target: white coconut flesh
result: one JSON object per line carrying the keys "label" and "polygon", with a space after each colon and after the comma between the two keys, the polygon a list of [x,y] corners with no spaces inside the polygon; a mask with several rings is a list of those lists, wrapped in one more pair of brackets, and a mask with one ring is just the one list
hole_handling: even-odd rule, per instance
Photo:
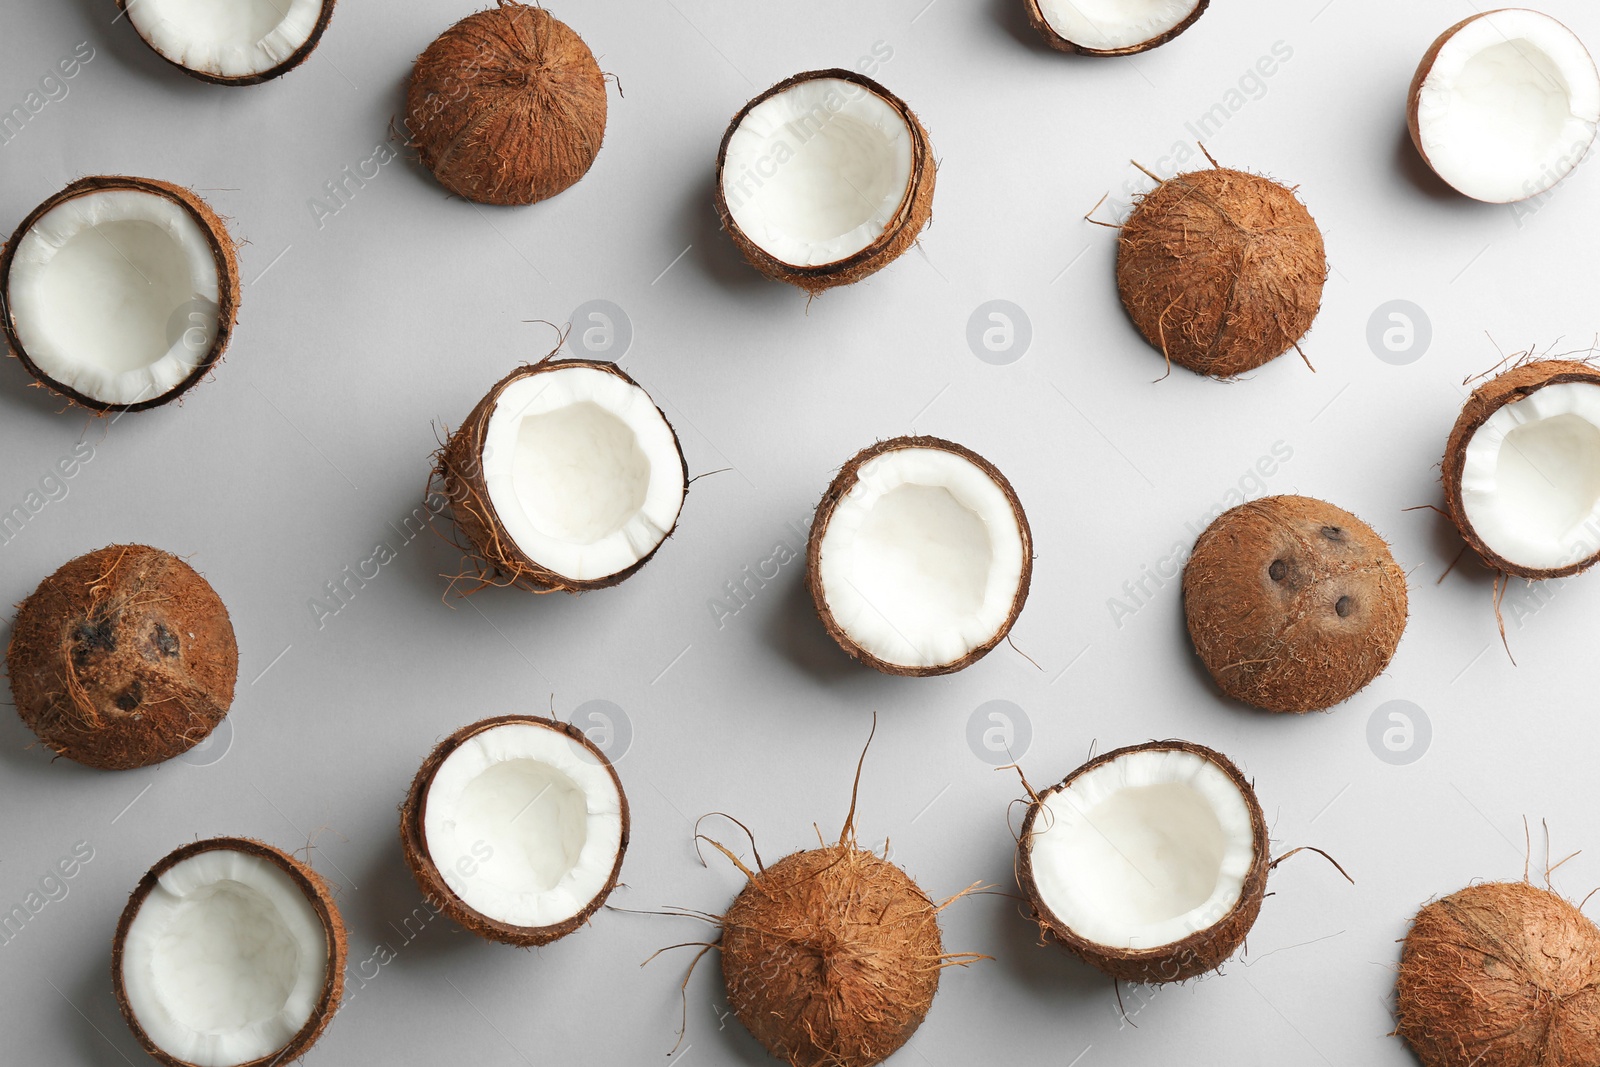
{"label": "white coconut flesh", "polygon": [[577,915],[607,886],[621,846],[623,801],[610,771],[585,746],[565,734],[533,724],[508,723],[475,734],[442,761],[426,793],[423,832],[428,853],[450,890],[477,912],[511,926],[533,928],[549,927]]}
{"label": "white coconut flesh", "polygon": [[1499,203],[1519,201],[1547,190],[1579,164],[1594,139],[1600,112],[1600,77],[1584,44],[1567,28],[1545,14],[1513,8],[1489,13],[1464,25],[1439,50],[1419,89],[1416,117],[1421,149],[1438,175],[1459,191],[1478,200]]}
{"label": "white coconut flesh", "polygon": [[825,266],[865,250],[884,234],[910,194],[913,175],[913,133],[905,118],[888,101],[863,85],[834,77],[804,80],[752,107],[728,140],[722,174],[722,194],[735,223],[752,242],[780,262],[797,267]]}
{"label": "white coconut flesh", "polygon": [[205,358],[216,340],[221,279],[207,233],[183,204],[160,194],[134,189],[108,189],[67,199],[42,215],[19,241],[6,282],[13,326],[26,355],[47,377],[83,395],[107,404],[134,404],[156,399],[182,384]]}
{"label": "white coconut flesh", "polygon": [[1046,22],[1058,36],[1083,48],[1098,51],[1111,51],[1135,47],[1171,32],[1192,15],[1200,0],[1039,0],[1039,9]]}
{"label": "white coconut flesh", "polygon": [[1081,775],[1066,788],[1049,794],[1035,818],[1029,844],[1034,881],[1042,901],[1066,927],[1090,942],[1120,950],[1161,948],[1218,923],[1238,902],[1255,854],[1249,805],[1233,781],[1216,765],[1194,752],[1156,749],[1132,752]]}
{"label": "white coconut flesh", "polygon": [[127,1001],[145,1035],[159,1048],[178,1059],[205,1067],[229,1067],[269,1056],[286,1046],[311,1018],[324,992],[328,953],[326,930],[301,887],[279,866],[255,855],[217,848],[184,859],[162,874],[128,927],[123,947],[122,976]]}
{"label": "white coconut flesh", "polygon": [[553,572],[575,580],[597,580],[631,567],[656,549],[675,525],[684,497],[684,467],[672,429],[643,389],[609,373],[582,366],[529,375],[512,383],[499,396],[484,436],[483,471],[490,500],[508,535],[530,559]]}
{"label": "white coconut flesh", "polygon": [[885,452],[860,467],[855,484],[836,502],[819,547],[819,576],[826,603],[836,622],[858,646],[884,662],[905,667],[933,667],[952,663],[991,641],[1008,624],[1024,566],[1024,539],[1006,493],[983,469],[961,455],[939,449],[905,448]]}
{"label": "white coconut flesh", "polygon": [[1546,386],[1499,408],[1474,433],[1466,443],[1461,480],[1461,497],[1465,517],[1484,544],[1509,562],[1534,570],[1555,569],[1581,561],[1600,551],[1600,385],[1572,381]]}
{"label": "white coconut flesh", "polygon": [[141,37],[164,57],[188,69],[222,78],[247,78],[268,73],[286,61],[311,38],[321,16],[324,0],[127,0],[127,16]]}

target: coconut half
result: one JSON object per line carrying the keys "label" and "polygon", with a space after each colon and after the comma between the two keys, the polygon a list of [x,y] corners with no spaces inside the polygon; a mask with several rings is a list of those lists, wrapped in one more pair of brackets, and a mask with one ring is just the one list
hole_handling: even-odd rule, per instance
{"label": "coconut half", "polygon": [[808,544],[806,582],[823,625],[847,654],[887,674],[922,676],[948,674],[975,663],[1006,637],[1021,611],[1030,587],[1033,551],[1030,528],[1017,495],[1002,473],[984,458],[960,445],[934,437],[910,436],[884,441],[861,451],[841,468],[816,509]]}
{"label": "coconut half", "polygon": [[1567,27],[1546,14],[1526,9],[1502,9],[1472,16],[1445,31],[1426,52],[1412,81],[1408,102],[1408,124],[1414,145],[1439,178],[1473,199],[1495,203],[1519,201],[1545,192],[1578,166],[1592,144],[1600,116],[1600,76],[1586,47]]}
{"label": "coconut half", "polygon": [[207,374],[225,350],[236,318],[240,295],[235,246],[222,220],[196,195],[183,187],[156,180],[122,176],[98,176],[79,179],[35,208],[18,227],[0,255],[0,327],[10,348],[38,383],[94,411],[143,410],[175,400]]}
{"label": "coconut half", "polygon": [[763,274],[814,293],[860,280],[882,268],[909,249],[931,217],[936,165],[926,132],[906,104],[876,81],[851,71],[832,69],[800,73],[775,85],[745,105],[730,123],[717,154],[714,202],[723,226],[746,259]]}
{"label": "coconut half", "polygon": [[511,715],[487,719],[461,729],[437,745],[419,770],[401,812],[401,837],[406,860],[425,895],[462,927],[487,939],[520,946],[543,945],[570,934],[588,921],[615,888],[629,839],[629,807],[612,763],[575,726],[544,718]]}
{"label": "coconut half", "polygon": [[217,838],[188,844],[170,853],[147,873],[131,895],[116,929],[112,958],[113,989],[123,1017],[147,1054],[169,1067],[262,1067],[297,1060],[315,1043],[337,1011],[343,987],[347,950],[346,931],[328,884],[308,866],[270,845],[246,838]]}
{"label": "coconut half", "polygon": [[200,80],[223,85],[252,85],[278,77],[303,63],[317,46],[332,16],[336,0],[117,0],[117,5],[142,40],[162,58]]}
{"label": "coconut half", "polygon": [[484,397],[439,453],[435,474],[452,504],[455,521],[470,542],[484,584],[512,585],[538,592],[576,592],[614,586],[640,569],[674,531],[688,487],[686,466],[676,433],[646,392],[616,365],[593,360],[548,360],[513,371]]}
{"label": "coconut half", "polygon": [[1261,908],[1269,869],[1267,828],[1255,791],[1232,762],[1211,749],[1181,741],[1163,741],[1119,749],[1097,757],[1033,799],[1023,821],[1017,856],[1017,880],[1043,933],[1113,978],[1142,983],[1178,982],[1218,968],[1242,945]]}
{"label": "coconut half", "polygon": [[1600,371],[1585,363],[1561,360],[1537,360],[1514,367],[1477,388],[1462,409],[1449,438],[1441,471],[1448,512],[1463,537],[1489,567],[1530,580],[1558,577],[1582,572],[1600,559]]}
{"label": "coconut half", "polygon": [[1029,22],[1051,47],[1061,51],[1097,56],[1119,56],[1144,52],[1170,41],[1192,25],[1207,10],[1210,0],[1024,0]]}

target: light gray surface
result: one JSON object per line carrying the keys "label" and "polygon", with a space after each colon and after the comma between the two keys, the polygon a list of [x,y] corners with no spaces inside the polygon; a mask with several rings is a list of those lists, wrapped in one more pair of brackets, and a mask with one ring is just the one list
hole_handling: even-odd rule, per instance
{"label": "light gray surface", "polygon": [[[0,906],[20,902],[78,841],[95,857],[0,953],[7,1063],[142,1063],[111,999],[107,952],[124,896],[156,858],[194,837],[236,833],[312,850],[314,866],[337,883],[351,938],[351,992],[310,1063],[662,1063],[673,1046],[686,951],[638,966],[655,948],[708,934],[689,920],[603,912],[590,929],[535,954],[487,945],[437,920],[408,942],[403,922],[420,901],[398,852],[394,809],[434,740],[481,716],[613,702],[626,712],[633,743],[617,764],[635,811],[620,907],[722,909],[741,883],[724,861],[695,861],[693,818],[720,809],[745,819],[769,860],[837,830],[872,710],[880,726],[863,778],[859,826],[937,896],[980,882],[1014,890],[1006,813],[1021,786],[968,747],[969,718],[987,701],[1012,701],[1032,725],[1023,765],[1036,784],[1061,778],[1090,750],[1175,735],[1223,749],[1256,779],[1277,846],[1320,845],[1347,866],[1354,888],[1311,854],[1280,867],[1245,961],[1188,987],[1123,995],[1136,1028],[1122,1026],[1110,983],[1036,939],[1007,896],[973,896],[945,912],[946,947],[996,958],[946,975],[930,1018],[897,1062],[1367,1064],[1411,1062],[1389,1031],[1395,943],[1416,905],[1476,878],[1522,875],[1524,818],[1550,820],[1558,855],[1600,842],[1594,792],[1597,577],[1564,583],[1546,605],[1514,590],[1506,611],[1516,668],[1497,645],[1487,573],[1468,565],[1435,584],[1459,543],[1423,505],[1439,501],[1435,465],[1470,376],[1518,346],[1586,346],[1597,325],[1593,234],[1600,170],[1582,168],[1529,217],[1445,195],[1420,169],[1403,131],[1402,100],[1416,60],[1438,31],[1475,10],[1468,2],[1220,0],[1186,36],[1143,58],[1090,62],[1042,50],[1010,0],[566,3],[556,7],[619,78],[604,149],[586,180],[544,206],[492,211],[450,199],[412,163],[394,160],[319,228],[308,202],[386,139],[413,56],[471,3],[344,0],[318,53],[280,82],[242,91],[198,84],[155,59],[102,0],[9,5],[0,20],[0,109],[22,102],[57,58],[87,40],[95,58],[0,151],[0,231],[75,176],[103,171],[152,175],[197,187],[244,238],[242,315],[225,363],[179,407],[97,422],[30,388],[16,361],[0,363],[0,510],[20,502],[83,436],[95,458],[0,551],[0,599],[15,603],[67,558],[114,541],[143,541],[189,556],[230,605],[242,653],[231,743],[158,768],[112,775],[50,760],[9,712],[0,724]],[[431,534],[403,546],[395,529],[418,503],[435,438],[516,362],[543,354],[555,322],[593,298],[625,308],[635,336],[623,362],[676,422],[693,473],[734,467],[693,485],[677,536],[624,587],[579,599],[489,591],[467,603],[440,601],[453,553]],[[849,664],[815,623],[793,562],[720,626],[712,602],[797,533],[837,464],[874,439],[917,430],[973,446],[1012,478],[1031,518],[1039,554],[1029,603],[1010,647],[948,680],[895,680]],[[1412,575],[1412,624],[1390,672],[1332,715],[1274,719],[1219,700],[1188,650],[1174,581],[1117,621],[1108,602],[1195,533],[1275,444],[1292,451],[1264,488],[1324,496],[1373,522]],[[1216,157],[1296,183],[1325,232],[1334,270],[1304,364],[1290,355],[1238,385],[1162,371],[1120,312],[1112,281],[1114,234],[1079,220],[1103,193],[1158,167],[1214,103]],[[709,203],[712,158],[727,118],[754,93],[796,70],[855,63],[882,41],[893,53],[878,75],[922,116],[941,160],[935,222],[917,251],[864,284],[814,301],[753,274],[717,232]],[[764,1055],[725,1012],[714,957],[690,981],[683,1063],[759,1063]],[[968,316],[992,298],[1025,308],[1034,336],[1023,359],[996,367],[968,351]],[[1433,343],[1409,366],[1380,362],[1366,343],[1369,316],[1396,298],[1426,309]],[[1385,763],[1367,741],[1370,718],[1389,700],[1414,701],[1432,724],[1431,748],[1411,765]],[[399,556],[320,629],[309,601],[382,541]],[[1600,880],[1600,853],[1586,852],[1558,871],[1556,886],[1579,897]],[[1599,44],[1600,12],[1579,0],[1548,0],[1547,9]],[[1293,54],[1259,83],[1239,80],[1278,44]]]}

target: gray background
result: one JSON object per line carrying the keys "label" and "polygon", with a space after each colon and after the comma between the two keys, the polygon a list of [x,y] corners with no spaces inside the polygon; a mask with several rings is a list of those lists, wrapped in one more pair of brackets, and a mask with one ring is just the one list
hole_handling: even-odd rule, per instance
{"label": "gray background", "polygon": [[[244,834],[300,849],[337,885],[351,938],[349,998],[311,1062],[760,1063],[764,1055],[726,1013],[714,958],[689,982],[687,1038],[671,1062],[686,951],[638,966],[656,948],[709,933],[692,921],[606,911],[586,931],[536,953],[489,946],[440,921],[405,927],[420,897],[398,853],[395,806],[434,740],[483,715],[620,707],[631,742],[617,763],[635,812],[619,907],[723,909],[742,882],[725,861],[696,862],[693,819],[719,809],[745,819],[769,860],[837,831],[873,710],[880,723],[861,786],[860,827],[937,896],[980,882],[998,887],[945,912],[946,948],[995,958],[945,975],[933,1013],[897,1063],[964,1064],[1004,1057],[1055,1063],[1406,1064],[1389,1028],[1396,942],[1417,905],[1477,878],[1520,878],[1527,816],[1539,872],[1548,818],[1557,856],[1600,841],[1593,795],[1598,577],[1507,597],[1507,630],[1519,667],[1497,646],[1488,573],[1467,563],[1435,585],[1460,542],[1424,505],[1439,502],[1436,463],[1469,377],[1520,346],[1588,347],[1596,329],[1593,226],[1600,171],[1586,166],[1530,212],[1450,196],[1420,166],[1403,132],[1403,97],[1416,60],[1439,31],[1475,10],[1468,1],[1222,0],[1176,43],[1132,60],[1088,61],[1043,50],[1010,0],[566,2],[556,7],[618,77],[604,149],[586,180],[546,205],[493,210],[454,200],[402,157],[318,223],[310,203],[387,138],[413,57],[471,3],[345,0],[311,61],[278,82],[241,91],[196,83],[158,61],[103,0],[8,5],[0,27],[0,109],[22,103],[60,56],[89,41],[95,58],[0,151],[0,230],[79,174],[127,171],[198,188],[242,238],[243,312],[225,362],[177,408],[96,421],[33,389],[15,360],[0,361],[0,509],[19,503],[84,438],[94,458],[0,550],[0,599],[15,603],[64,560],[113,541],[144,541],[188,556],[230,605],[242,653],[237,702],[217,743],[159,768],[106,774],[51,760],[13,716],[0,716],[0,905],[18,904],[78,841],[94,859],[0,953],[6,1060],[21,1063],[141,1063],[109,993],[109,941],[126,892],[161,854],[201,835]],[[1280,867],[1245,960],[1188,987],[1124,992],[1125,1026],[1108,981],[1051,948],[1017,915],[1006,812],[1022,789],[980,741],[1000,700],[1032,781],[1055,781],[1099,748],[1176,735],[1223,749],[1256,779],[1277,847],[1320,845],[1347,865],[1355,887],[1310,854]],[[575,307],[599,298],[623,308],[633,335],[622,362],[659,400],[680,433],[692,473],[733,468],[693,484],[676,538],[622,588],[579,598],[488,591],[468,602],[441,599],[457,556],[432,534],[404,545],[396,529],[418,504],[436,439],[515,363],[542,355]],[[731,582],[798,538],[834,467],[871,440],[915,430],[971,445],[1009,474],[1030,514],[1039,554],[1030,601],[1011,647],[946,680],[891,679],[852,665],[821,633],[791,562],[731,616],[712,607]],[[1219,699],[1187,647],[1175,581],[1114,612],[1110,600],[1171,554],[1238,490],[1317,494],[1360,513],[1388,537],[1411,578],[1412,622],[1390,672],[1333,714],[1274,719]],[[742,265],[709,208],[713,155],[727,119],[749,96],[799,69],[854,64],[879,42],[893,51],[877,75],[921,114],[941,159],[935,221],[919,249],[876,277],[813,302]],[[1140,188],[1129,158],[1163,171],[1209,110],[1216,157],[1295,183],[1326,233],[1333,270],[1304,365],[1291,354],[1236,385],[1163,370],[1121,314],[1112,280],[1115,234],[1080,220],[1102,195]],[[998,365],[968,348],[969,317],[991,299],[1022,308],[1032,339],[1022,358]],[[1380,359],[1368,343],[1369,319],[1391,300],[1414,302],[1432,326],[1427,350]],[[383,541],[399,556],[320,629],[310,600]],[[1416,740],[1398,755],[1378,743],[1394,701],[1410,701]],[[1576,898],[1600,882],[1600,851],[1562,866],[1555,885]],[[1547,0],[1547,9],[1600,45],[1600,10],[1577,0]],[[1275,47],[1293,52],[1267,79],[1247,76]],[[1267,478],[1250,474],[1275,447],[1293,454]],[[713,820],[705,829],[737,846],[738,830]]]}

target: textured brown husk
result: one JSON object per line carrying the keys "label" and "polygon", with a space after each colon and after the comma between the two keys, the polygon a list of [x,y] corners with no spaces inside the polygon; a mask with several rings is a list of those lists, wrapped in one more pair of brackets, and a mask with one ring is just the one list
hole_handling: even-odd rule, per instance
{"label": "textured brown husk", "polygon": [[1112,49],[1095,49],[1072,42],[1061,36],[1046,20],[1037,0],[1024,0],[1024,7],[1029,23],[1052,49],[1089,56],[1108,57],[1138,54],[1163,45],[1187,30],[1208,8],[1210,0],[1198,0],[1192,12],[1181,22],[1170,30],[1142,42],[1129,46]]}
{"label": "textured brown husk", "polygon": [[[301,65],[316,48],[332,17],[336,0],[323,0],[318,19],[309,37],[296,51],[275,66],[259,74],[232,77],[210,73],[186,66],[162,53],[140,34],[135,26],[134,31],[146,45],[162,59],[190,76],[202,81],[214,84],[237,86],[253,85],[277,78]],[[135,0],[116,0],[120,20]]]}
{"label": "textured brown husk", "polygon": [[1322,233],[1294,191],[1264,177],[1218,166],[1172,177],[1144,196],[1120,231],[1116,279],[1124,306],[1144,338],[1174,363],[1211,377],[1230,378],[1259,367],[1297,345],[1318,315],[1327,269]]}
{"label": "textured brown husk", "polygon": [[1397,983],[1398,1032],[1426,1067],[1591,1067],[1600,1064],[1600,931],[1579,910],[1553,892],[1524,883],[1490,883],[1471,886],[1420,909],[1405,940]]}
{"label": "textured brown husk", "polygon": [[163,551],[139,545],[113,545],[73,559],[50,576],[20,605],[7,651],[7,668],[18,716],[54,751],[83,764],[106,769],[130,769],[151,765],[185,752],[204,739],[229,711],[237,675],[238,652],[227,610],[211,586],[185,562]]}
{"label": "textured brown husk", "polygon": [[1182,585],[1187,627],[1195,648],[1219,687],[1232,698],[1275,712],[1304,712],[1329,709],[1351,697],[1386,668],[1404,631],[1407,618],[1407,583],[1383,539],[1359,518],[1326,502],[1301,496],[1274,496],[1240,505],[1222,514],[1201,534],[1184,569]]}
{"label": "textured brown husk", "polygon": [[[823,495],[815,511],[807,546],[805,583],[824,628],[848,655],[882,672],[900,676],[932,676],[953,673],[975,663],[1006,638],[1022,610],[1030,588],[1033,559],[1031,532],[1024,510],[1011,484],[991,462],[964,446],[932,436],[904,436],[880,442],[856,454],[840,470]],[[828,605],[820,577],[821,542],[839,502],[853,487],[863,466],[887,452],[911,448],[937,449],[960,456],[976,465],[1000,488],[1010,504],[1022,540],[1023,564],[1012,606],[1003,626],[987,641],[953,662],[929,667],[908,666],[886,662],[859,646],[837,621]]]}
{"label": "textured brown husk", "polygon": [[[26,370],[44,387],[93,412],[139,411],[163,405],[181,396],[211,371],[224,353],[236,321],[240,299],[240,285],[235,243],[224,222],[204,201],[187,188],[160,180],[116,175],[99,175],[78,179],[39,205],[21,222],[0,253],[0,327],[10,351],[20,360]],[[219,303],[215,338],[210,349],[184,380],[164,394],[132,404],[111,404],[86,396],[52,379],[32,362],[16,334],[9,302],[10,272],[15,251],[25,235],[46,212],[71,199],[100,191],[129,189],[161,196],[180,204],[194,218],[206,236],[214,256],[219,285]]]}
{"label": "textured brown husk", "polygon": [[416,60],[407,95],[407,126],[413,146],[444,188],[473,202],[501,205],[527,205],[555,196],[584,177],[600,150],[606,126],[607,106],[604,76],[588,46],[576,32],[540,7],[499,0],[499,6],[465,17],[439,36]]}
{"label": "textured brown husk", "polygon": [[308,865],[268,844],[249,838],[222,837],[198,841],[172,851],[145,874],[130,896],[118,924],[114,938],[111,965],[114,994],[122,1016],[145,1052],[166,1067],[195,1067],[191,1064],[159,1049],[141,1027],[127,998],[122,972],[125,939],[130,926],[149,893],[156,888],[159,878],[176,864],[202,852],[221,850],[239,852],[265,860],[281,868],[304,894],[323,927],[328,951],[323,989],[315,1008],[303,1028],[277,1052],[240,1064],[236,1067],[269,1067],[298,1060],[317,1041],[336,1014],[342,996],[347,955],[347,931],[333,897],[332,887]]}
{"label": "textured brown husk", "polygon": [[[1018,841],[1016,871],[1018,883],[1043,934],[1112,978],[1143,984],[1156,984],[1183,981],[1217,969],[1240,948],[1259,915],[1270,867],[1265,817],[1252,786],[1230,760],[1214,750],[1188,742],[1168,740],[1121,748],[1096,757],[1067,776],[1062,782],[1038,794],[1027,809]],[[1039,892],[1031,867],[1033,828],[1045,799],[1066,788],[1085,773],[1127,755],[1147,751],[1180,751],[1199,755],[1224,772],[1243,796],[1249,809],[1254,855],[1238,900],[1230,911],[1214,924],[1173,943],[1153,949],[1122,949],[1093,942],[1078,935],[1051,911]]]}
{"label": "textured brown husk", "polygon": [[[485,939],[523,947],[541,946],[562,938],[582,927],[607,898],[617,884],[630,836],[630,812],[628,802],[615,768],[606,757],[576,726],[547,718],[518,715],[506,715],[482,720],[460,729],[439,743],[420,766],[401,809],[400,834],[405,859],[425,897],[464,929]],[[613,867],[604,886],[577,914],[557,924],[543,927],[518,927],[493,918],[471,907],[448,886],[431,857],[423,830],[428,792],[439,768],[450,754],[480,732],[508,724],[534,725],[560,733],[582,745],[609,774],[617,790],[621,809],[621,835]]]}
{"label": "textured brown husk", "polygon": [[[908,106],[878,82],[852,71],[836,68],[801,73],[783,80],[748,102],[731,120],[717,152],[714,183],[714,204],[723,228],[750,264],[769,277],[798,287],[813,296],[828,289],[854,283],[878,271],[910,249],[931,219],[937,166],[927,133]],[[861,251],[832,263],[813,266],[797,266],[775,258],[753,242],[734,221],[723,191],[723,175],[728,145],[734,133],[754,106],[803,82],[817,79],[837,79],[857,84],[885,101],[903,118],[913,137],[912,173],[903,199],[881,235]]]}
{"label": "textured brown husk", "polygon": [[[453,519],[474,550],[473,562],[479,567],[479,578],[485,585],[510,585],[537,593],[560,591],[577,593],[615,586],[641,569],[674,533],[677,521],[654,549],[629,567],[608,576],[583,581],[552,572],[524,553],[506,532],[489,495],[481,459],[484,437],[500,396],[512,383],[531,375],[581,367],[609,373],[643,391],[639,384],[614,364],[590,359],[549,359],[520,367],[507,375],[486,394],[437,454],[429,485],[440,484],[451,505]],[[687,495],[689,482],[680,441],[663,412],[662,417],[672,431]]]}
{"label": "textured brown husk", "polygon": [[1504,405],[1517,402],[1546,386],[1573,382],[1600,385],[1600,370],[1586,363],[1563,360],[1536,360],[1513,367],[1478,387],[1464,405],[1449,436],[1441,468],[1441,477],[1449,516],[1463,538],[1490,568],[1530,580],[1569,576],[1584,571],[1600,559],[1600,551],[1563,567],[1542,569],[1519,565],[1494,552],[1480,537],[1467,517],[1461,487],[1467,447],[1471,439],[1487,420]]}

